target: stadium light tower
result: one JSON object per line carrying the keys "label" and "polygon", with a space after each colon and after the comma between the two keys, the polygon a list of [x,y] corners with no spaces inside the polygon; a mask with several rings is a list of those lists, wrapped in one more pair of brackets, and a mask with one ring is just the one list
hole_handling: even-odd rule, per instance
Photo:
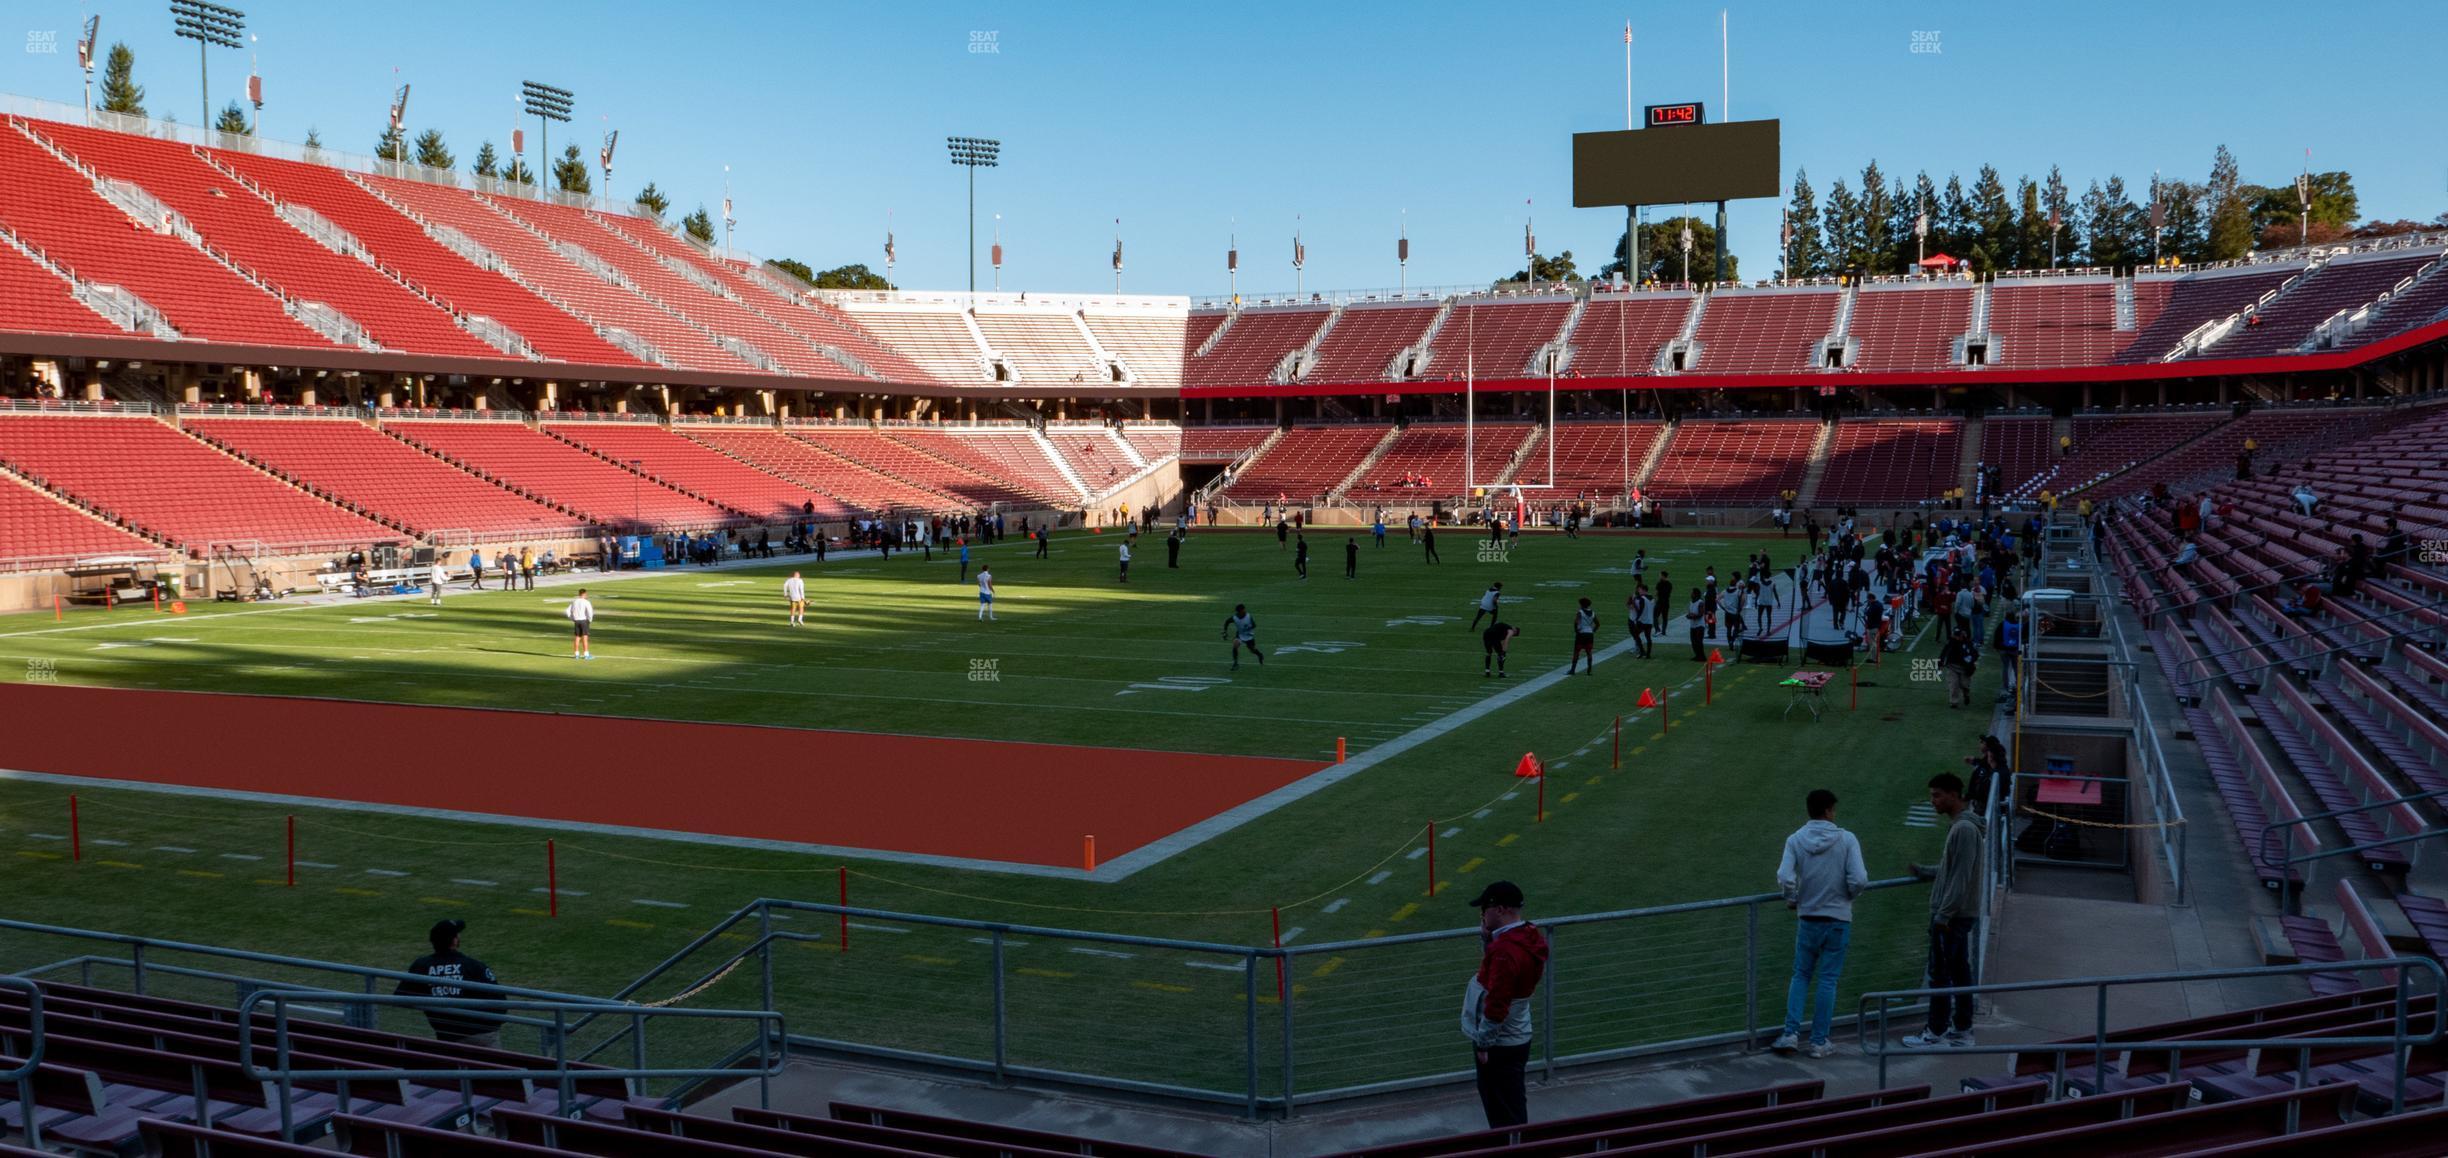
{"label": "stadium light tower", "polygon": [[539,157],[544,169],[537,171],[540,187],[548,190],[552,187],[545,175],[552,164],[549,148],[549,121],[569,122],[575,96],[568,90],[531,81],[522,82],[522,100],[525,113],[539,118]]}
{"label": "stadium light tower", "polygon": [[946,137],[950,162],[967,170],[969,211],[968,215],[969,263],[968,291],[974,295],[976,254],[975,237],[975,172],[980,167],[998,167],[1001,142],[996,139],[959,136]]}
{"label": "stadium light tower", "polygon": [[98,33],[99,14],[88,16],[78,46],[79,65],[84,75],[84,105],[86,113],[90,115],[92,108],[91,92]]}
{"label": "stadium light tower", "polygon": [[174,17],[174,33],[177,37],[195,40],[199,43],[200,78],[200,96],[203,114],[198,123],[208,129],[212,123],[208,79],[208,48],[216,46],[235,49],[241,47],[240,37],[244,31],[244,12],[202,0],[171,0],[170,9]]}

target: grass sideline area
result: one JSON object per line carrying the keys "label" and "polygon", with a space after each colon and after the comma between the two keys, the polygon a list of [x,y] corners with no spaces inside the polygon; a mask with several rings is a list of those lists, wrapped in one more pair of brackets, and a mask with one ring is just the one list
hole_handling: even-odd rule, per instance
{"label": "grass sideline area", "polygon": [[[1781,667],[1730,665],[1717,670],[1715,703],[1677,687],[1671,733],[1633,707],[1644,688],[1681,686],[1701,671],[1671,632],[1648,661],[1625,653],[1117,882],[1099,883],[421,817],[88,787],[78,791],[85,860],[71,864],[65,844],[68,786],[0,777],[0,855],[10,867],[8,917],[395,968],[420,951],[424,926],[444,915],[470,919],[469,948],[514,984],[609,993],[758,895],[832,902],[844,866],[855,905],[1000,922],[1265,945],[1275,912],[1295,945],[1464,926],[1478,885],[1503,876],[1525,886],[1533,915],[1615,910],[1770,891],[1778,850],[1811,787],[1833,788],[1877,878],[1934,856],[1940,834],[1914,816],[1930,773],[1961,768],[1990,713],[1947,710],[1940,683],[1909,678],[1937,640],[1864,670],[1856,712],[1838,683],[1822,721],[1787,715]],[[1067,535],[1040,561],[1017,543],[973,552],[997,573],[999,621],[978,624],[974,591],[945,554],[812,558],[599,583],[595,663],[573,662],[561,605],[572,589],[448,594],[438,614],[419,599],[289,609],[212,605],[175,618],[140,609],[0,621],[0,665],[38,664],[61,683],[303,695],[1330,759],[1338,735],[1356,755],[1561,665],[1578,596],[1599,608],[1601,649],[1621,639],[1631,553],[1644,548],[1684,592],[1709,563],[1725,576],[1762,545],[1789,564],[1795,540],[1681,534],[1533,536],[1483,561],[1467,533],[1441,535],[1442,565],[1426,565],[1398,531],[1381,550],[1361,534],[1359,578],[1343,578],[1343,534],[1316,534],[1306,582],[1272,536],[1200,529],[1168,571],[1161,536],[1141,537],[1128,586],[1116,582],[1114,535]],[[1066,1042],[1051,1020],[1027,1039],[1056,1057],[1104,1055],[1239,1086],[1238,1061],[1202,1057],[1182,1017],[1239,1040],[1242,978],[1176,961],[1103,957],[1039,945],[1010,956],[1014,1016],[1109,1003],[1099,1023],[1134,1023],[1144,1042]],[[828,1036],[973,1049],[985,950],[963,937],[908,929],[853,934],[853,951],[814,941],[776,983],[832,1017]],[[1441,1048],[1470,951],[1452,943],[1294,979],[1296,998],[1347,1014],[1357,1035],[1394,1004]],[[1629,983],[1691,989],[1687,1005],[1650,999],[1660,1026],[1739,1027],[1741,968],[1714,947],[1742,931],[1692,920],[1689,946],[1620,946]],[[1865,906],[1846,992],[1918,976],[1919,891],[1899,890]],[[1509,684],[1482,678],[1470,604],[1489,581],[1506,583],[1508,619],[1523,626]],[[1220,624],[1237,601],[1256,614],[1269,663],[1227,671]],[[83,952],[52,938],[0,936],[0,958],[13,968]],[[786,627],[778,585],[793,568],[808,575],[809,626]],[[1524,750],[1548,759],[1545,820],[1511,769]],[[557,840],[561,914],[545,916],[544,840]],[[1790,923],[1761,930],[1765,977],[1783,968]],[[299,881],[282,878],[284,816],[297,814]],[[563,775],[582,791],[592,752],[559,769],[502,769],[502,775]],[[756,1004],[735,976],[691,1004]],[[925,768],[830,770],[813,750],[810,774],[925,776]],[[1434,897],[1418,842],[1439,819]],[[1626,718],[1621,770],[1602,741],[1619,714]],[[484,760],[434,736],[434,760]],[[1997,691],[1995,665],[1984,665],[1975,703]],[[327,753],[336,781],[347,776],[348,752]],[[1330,1074],[1304,1064],[1304,1089]]]}

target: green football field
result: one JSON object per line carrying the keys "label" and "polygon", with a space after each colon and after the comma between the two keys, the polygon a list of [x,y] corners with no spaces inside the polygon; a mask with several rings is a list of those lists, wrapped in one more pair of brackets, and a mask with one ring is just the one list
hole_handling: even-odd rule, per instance
{"label": "green football field", "polygon": [[[1128,585],[1117,582],[1112,536],[1070,535],[1043,561],[1016,543],[973,552],[998,578],[997,622],[978,623],[974,591],[944,554],[810,558],[597,582],[596,662],[570,660],[564,585],[519,593],[452,591],[437,614],[421,598],[312,607],[200,606],[177,618],[142,609],[0,619],[0,671],[63,683],[326,697],[1328,760],[1341,736],[1354,756],[1427,727],[1434,738],[1117,881],[1066,879],[714,844],[0,778],[0,843],[9,918],[395,968],[420,951],[424,927],[444,914],[469,919],[468,947],[516,984],[610,993],[755,897],[833,902],[845,867],[856,906],[1000,922],[1259,946],[1281,928],[1294,945],[1464,927],[1478,885],[1501,876],[1524,886],[1534,915],[1618,910],[1764,892],[1808,788],[1834,788],[1878,878],[1935,855],[1939,832],[1913,813],[1930,773],[1961,768],[1990,713],[1947,710],[1940,684],[1909,678],[1936,641],[1862,671],[1856,711],[1840,674],[1822,721],[1787,712],[1786,667],[1723,666],[1705,707],[1688,647],[1670,634],[1645,661],[1626,652],[1487,713],[1475,704],[1565,664],[1574,600],[1588,595],[1600,611],[1600,648],[1620,642],[1631,552],[1642,547],[1685,591],[1707,563],[1726,576],[1763,545],[1784,565],[1799,552],[1789,540],[1682,535],[1527,537],[1500,554],[1449,531],[1432,566],[1397,532],[1382,550],[1360,535],[1359,577],[1343,578],[1343,534],[1317,534],[1306,582],[1271,535],[1199,530],[1169,570],[1161,536],[1141,538]],[[1006,961],[1011,1005],[1049,1020],[1012,1033],[1052,1065],[1128,1066],[1237,1089],[1239,1063],[1196,1045],[1211,1031],[1239,1038],[1240,966],[1067,951],[1041,940]],[[776,971],[796,1031],[974,1056],[987,949],[967,935],[884,924],[842,946],[810,941]],[[1741,962],[1743,910],[1702,913],[1612,946],[1630,1007],[1658,1038],[1739,1026],[1742,969],[1780,970],[1789,927],[1779,906],[1756,936],[1769,960]],[[1366,1041],[1398,1021],[1430,1065],[1475,950],[1455,942],[1296,965],[1295,1000]],[[1918,976],[1919,890],[1866,900],[1847,988]],[[1490,581],[1506,584],[1505,618],[1521,626],[1509,682],[1483,678],[1471,603]],[[1269,662],[1229,670],[1220,625],[1236,601],[1253,609]],[[0,952],[11,968],[92,951],[50,936],[6,934]],[[1126,1032],[1075,1042],[1052,1013],[1084,1005]],[[785,626],[778,585],[795,568],[809,580],[809,626]],[[560,776],[584,792],[595,753],[558,768],[500,769],[503,776]],[[1526,750],[1548,761],[1544,807],[1511,770]],[[543,840],[557,844],[560,915],[545,916]],[[696,1002],[754,1005],[745,970]],[[1671,688],[1672,729],[1635,705],[1647,688]],[[291,888],[279,868],[294,813],[301,877]],[[69,791],[77,792],[83,860],[64,846]],[[486,761],[436,735],[434,761]],[[320,753],[344,797],[350,752]],[[640,996],[660,997],[697,973],[682,968]],[[668,775],[719,774],[720,752]],[[1436,894],[1420,844],[1435,828]],[[156,737],[166,765],[180,759],[180,737]],[[872,770],[924,782],[927,767]],[[1621,769],[1607,738],[1624,718]],[[1302,1087],[1335,1080],[1305,1065]]]}

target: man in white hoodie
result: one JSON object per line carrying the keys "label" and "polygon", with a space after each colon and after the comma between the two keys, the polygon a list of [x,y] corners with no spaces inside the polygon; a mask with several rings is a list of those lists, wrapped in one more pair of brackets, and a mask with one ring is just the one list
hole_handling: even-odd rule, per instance
{"label": "man in white hoodie", "polygon": [[1771,1049],[1789,1053],[1799,1048],[1805,999],[1813,996],[1811,1032],[1804,1055],[1816,1059],[1833,1054],[1829,1036],[1839,978],[1848,945],[1853,900],[1867,889],[1869,880],[1858,839],[1833,821],[1837,797],[1825,788],[1812,790],[1806,797],[1807,823],[1787,838],[1776,876],[1781,892],[1798,917],[1792,980],[1789,984],[1785,1025]]}

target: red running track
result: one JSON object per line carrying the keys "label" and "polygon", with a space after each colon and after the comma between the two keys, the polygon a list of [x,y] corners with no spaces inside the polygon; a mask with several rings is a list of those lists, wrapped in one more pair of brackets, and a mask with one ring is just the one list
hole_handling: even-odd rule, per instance
{"label": "red running track", "polygon": [[0,686],[0,767],[28,772],[399,807],[1070,868],[1081,867],[1084,836],[1094,835],[1100,860],[1111,859],[1300,779],[1324,765],[1297,760],[293,698],[12,683]]}

